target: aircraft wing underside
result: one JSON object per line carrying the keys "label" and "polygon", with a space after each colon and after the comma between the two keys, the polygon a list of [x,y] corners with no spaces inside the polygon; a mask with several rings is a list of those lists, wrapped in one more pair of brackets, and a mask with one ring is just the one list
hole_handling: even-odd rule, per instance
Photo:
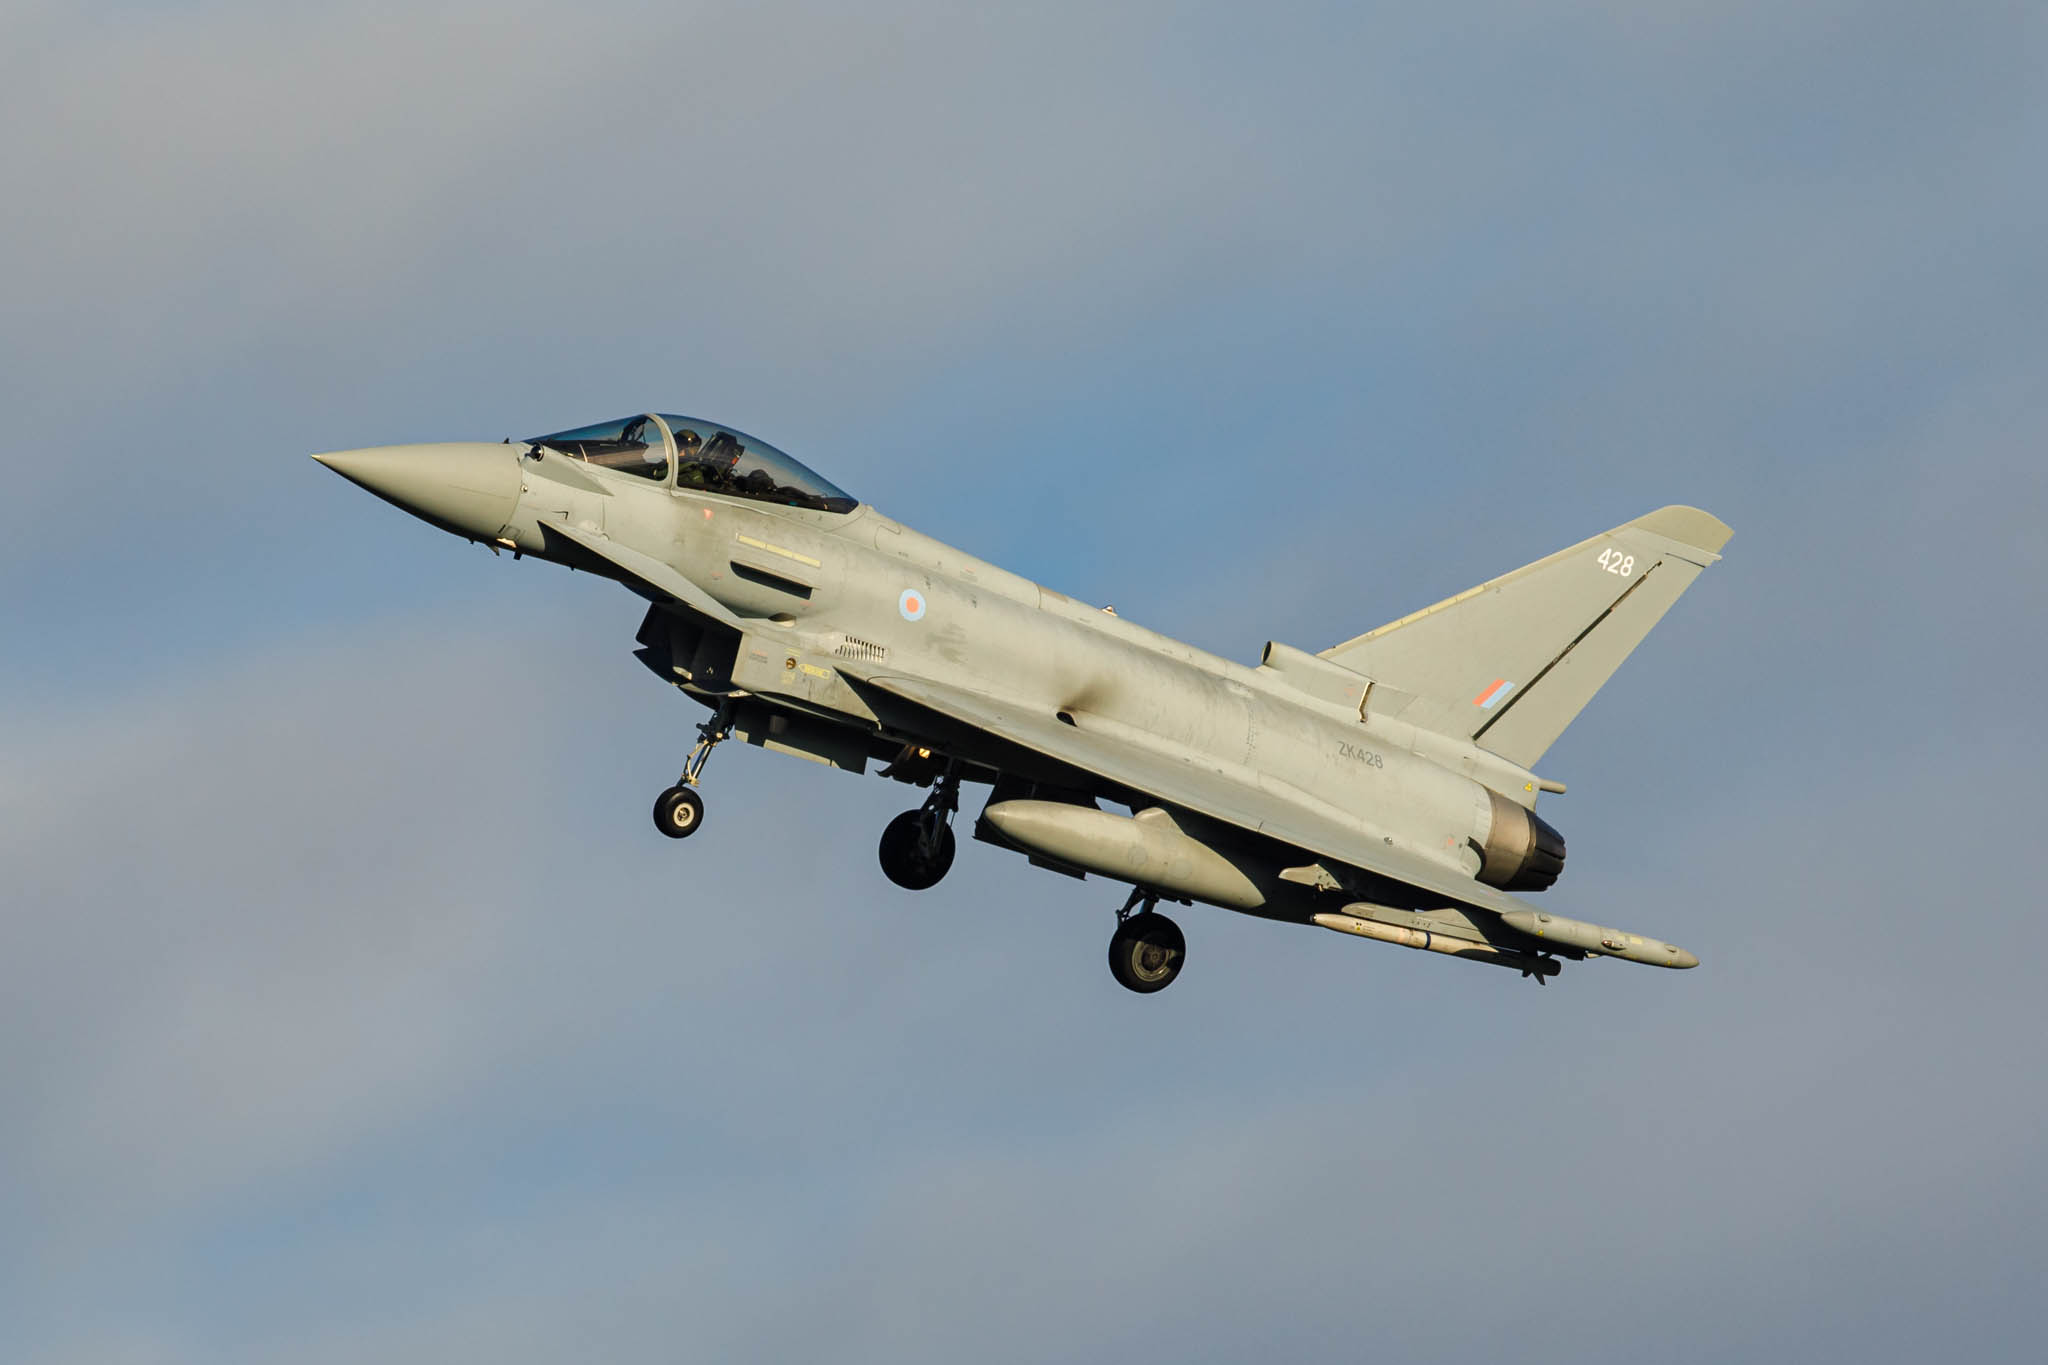
{"label": "aircraft wing underside", "polygon": [[1249,786],[1242,778],[1090,729],[1085,715],[1067,720],[984,694],[920,679],[879,676],[862,679],[863,684],[1111,783],[1350,867],[1445,899],[1449,903],[1500,913],[1534,910],[1533,904],[1392,847],[1361,829],[1262,786]]}

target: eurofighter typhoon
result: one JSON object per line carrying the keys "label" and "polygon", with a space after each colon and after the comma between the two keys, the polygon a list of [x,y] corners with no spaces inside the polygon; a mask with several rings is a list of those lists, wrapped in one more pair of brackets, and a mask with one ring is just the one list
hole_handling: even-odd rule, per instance
{"label": "eurofighter typhoon", "polygon": [[1130,884],[1108,951],[1113,977],[1132,992],[1158,992],[1177,978],[1187,957],[1183,932],[1157,905],[1198,903],[1512,969],[1543,982],[1567,960],[1607,957],[1671,969],[1697,966],[1694,954],[1653,938],[1564,916],[1514,894],[1547,891],[1565,866],[1566,841],[1536,809],[1539,795],[1566,790],[1534,770],[1548,748],[1729,539],[1730,527],[1695,507],[1667,506],[1317,654],[1269,642],[1256,668],[1217,657],[1055,592],[902,526],[752,435],[691,417],[647,413],[518,442],[430,444],[352,450],[313,457],[367,490],[455,536],[611,578],[648,602],[636,656],[662,681],[709,710],[677,781],[654,802],[655,827],[678,840],[703,827],[705,761],[725,739],[929,789],[921,805],[894,818],[880,836],[881,871],[904,889],[934,887],[955,859],[953,823],[963,783],[991,788],[971,833],[1051,871]]}

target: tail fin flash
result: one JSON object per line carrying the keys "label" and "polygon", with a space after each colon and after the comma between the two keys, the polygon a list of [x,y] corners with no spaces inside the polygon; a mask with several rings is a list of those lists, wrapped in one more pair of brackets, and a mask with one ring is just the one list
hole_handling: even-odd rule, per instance
{"label": "tail fin flash", "polygon": [[1670,505],[1323,652],[1322,657],[1373,679],[1381,687],[1413,696],[1395,701],[1397,717],[1437,732],[1468,737],[1525,768],[1533,765],[1727,542],[1731,528],[1703,510]]}

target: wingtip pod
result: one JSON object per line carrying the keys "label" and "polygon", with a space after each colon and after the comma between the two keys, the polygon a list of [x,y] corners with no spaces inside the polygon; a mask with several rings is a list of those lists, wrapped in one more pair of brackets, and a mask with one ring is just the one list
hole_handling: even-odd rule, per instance
{"label": "wingtip pod", "polygon": [[1728,525],[1704,510],[1686,505],[1668,505],[1634,520],[1630,525],[1699,551],[1710,558],[1716,558],[1734,532]]}

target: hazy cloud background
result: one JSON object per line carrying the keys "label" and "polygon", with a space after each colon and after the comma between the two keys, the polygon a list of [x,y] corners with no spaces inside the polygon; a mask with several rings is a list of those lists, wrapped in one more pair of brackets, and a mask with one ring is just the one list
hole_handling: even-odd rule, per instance
{"label": "hazy cloud background", "polygon": [[[2035,979],[2040,748],[2027,705],[2043,663],[2048,23],[2024,4],[1287,6],[414,4],[330,9],[220,4],[14,4],[0,20],[0,390],[11,424],[0,615],[0,1352],[10,1360],[1109,1359],[2033,1359],[2042,1335],[2043,1008]],[[1560,905],[1692,946],[1706,965],[1683,977],[1591,963],[1540,992],[1510,976],[1196,908],[1188,976],[1155,1000],[1118,991],[1101,963],[1116,888],[1050,877],[976,844],[941,888],[913,897],[882,881],[872,843],[905,794],[754,751],[720,752],[705,835],[673,846],[647,826],[697,717],[630,659],[635,602],[605,585],[464,547],[349,489],[305,453],[388,441],[524,435],[647,406],[735,421],[932,534],[1238,659],[1272,637],[1315,649],[1666,501],[1699,502],[1738,530],[1717,566],[1544,764],[1573,788],[1545,808],[1573,845]]]}

